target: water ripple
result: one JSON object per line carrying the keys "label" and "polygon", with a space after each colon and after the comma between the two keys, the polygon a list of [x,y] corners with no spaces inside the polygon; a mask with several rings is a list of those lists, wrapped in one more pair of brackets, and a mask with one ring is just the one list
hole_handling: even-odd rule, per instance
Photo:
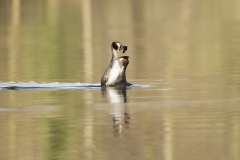
{"label": "water ripple", "polygon": [[[54,82],[48,83],[42,82],[44,83],[39,83],[32,81],[30,82],[0,82],[0,90],[13,90],[30,89],[88,89],[95,88],[99,88],[102,86],[98,83],[82,83],[78,82],[74,83],[64,83]],[[133,85],[129,88],[137,87],[146,88],[144,87],[149,87],[149,85],[135,84],[137,85]]]}

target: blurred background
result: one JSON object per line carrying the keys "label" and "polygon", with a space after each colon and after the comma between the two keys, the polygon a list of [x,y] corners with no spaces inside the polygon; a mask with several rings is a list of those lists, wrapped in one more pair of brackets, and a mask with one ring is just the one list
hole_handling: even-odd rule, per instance
{"label": "blurred background", "polygon": [[[100,88],[92,89],[72,89],[60,90],[56,89],[36,90],[0,90],[0,159],[104,159],[158,159],[171,160],[176,159],[183,160],[187,159],[196,160],[201,159],[236,160],[240,158],[240,137],[240,114],[239,110],[240,98],[240,0],[223,1],[195,0],[124,0],[120,1],[112,0],[0,0],[0,82],[33,82],[41,83],[64,82],[73,83],[77,82],[95,84],[99,83],[102,75],[109,63],[111,56],[110,46],[113,41],[119,41],[128,46],[128,50],[125,54],[130,57],[127,72],[127,79],[130,83],[150,86],[145,88],[132,88],[125,91],[110,90],[103,94]],[[124,123],[115,124],[115,112],[123,118]],[[112,101],[117,96],[117,103]]]}

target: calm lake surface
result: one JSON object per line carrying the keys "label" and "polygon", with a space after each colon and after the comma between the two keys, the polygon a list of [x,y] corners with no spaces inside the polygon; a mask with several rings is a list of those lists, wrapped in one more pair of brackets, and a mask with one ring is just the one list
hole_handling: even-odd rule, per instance
{"label": "calm lake surface", "polygon": [[119,41],[128,46],[128,50],[124,55],[130,56],[127,72],[127,80],[136,86],[122,90],[111,88],[102,91],[100,87],[70,88],[58,88],[7,90],[0,90],[0,160],[13,160],[17,159],[28,160],[58,159],[69,160],[81,159],[88,160],[141,160],[145,159],[154,160],[240,160],[240,5],[240,0],[221,1],[195,0],[169,1],[145,0],[125,0],[119,1],[105,0],[101,1],[93,0],[39,0],[35,1],[17,0],[0,0],[0,85],[11,84],[15,85],[28,84],[82,84],[99,84],[102,75],[109,63],[111,56],[110,47],[111,41]]}

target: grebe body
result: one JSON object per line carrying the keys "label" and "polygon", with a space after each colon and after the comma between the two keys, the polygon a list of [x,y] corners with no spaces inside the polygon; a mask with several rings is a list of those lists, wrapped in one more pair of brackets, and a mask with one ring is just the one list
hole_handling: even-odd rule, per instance
{"label": "grebe body", "polygon": [[121,71],[121,67],[119,61],[119,59],[117,55],[117,51],[122,49],[124,54],[128,47],[119,42],[112,42],[111,48],[112,54],[112,58],[109,65],[105,71],[101,79],[101,86],[114,86],[118,79]]}
{"label": "grebe body", "polygon": [[129,59],[128,61],[129,56],[121,56],[119,59],[120,62],[122,67],[121,66],[121,70],[119,76],[115,85],[116,86],[131,86],[132,84],[127,82],[126,77],[126,70],[129,63]]}

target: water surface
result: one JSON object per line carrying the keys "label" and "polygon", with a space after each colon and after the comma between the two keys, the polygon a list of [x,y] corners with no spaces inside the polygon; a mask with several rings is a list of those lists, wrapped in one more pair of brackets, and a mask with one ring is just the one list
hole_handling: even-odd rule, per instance
{"label": "water surface", "polygon": [[[240,3],[236,0],[225,2],[184,0],[179,2],[167,1],[154,1],[132,0],[114,1],[106,0],[102,1],[74,0],[69,1],[43,0],[32,2],[21,0],[1,0],[0,5],[0,82],[0,159],[97,159],[101,160],[124,159],[134,160],[145,159],[184,160],[188,159],[195,160],[229,160],[240,159],[240,122],[240,80],[240,14],[239,7]],[[100,79],[111,58],[110,43],[116,40],[128,45],[128,50],[125,54],[130,57],[127,72],[127,80],[136,86],[123,89],[108,88],[104,91],[100,87]],[[23,88],[11,88],[18,86]]]}

